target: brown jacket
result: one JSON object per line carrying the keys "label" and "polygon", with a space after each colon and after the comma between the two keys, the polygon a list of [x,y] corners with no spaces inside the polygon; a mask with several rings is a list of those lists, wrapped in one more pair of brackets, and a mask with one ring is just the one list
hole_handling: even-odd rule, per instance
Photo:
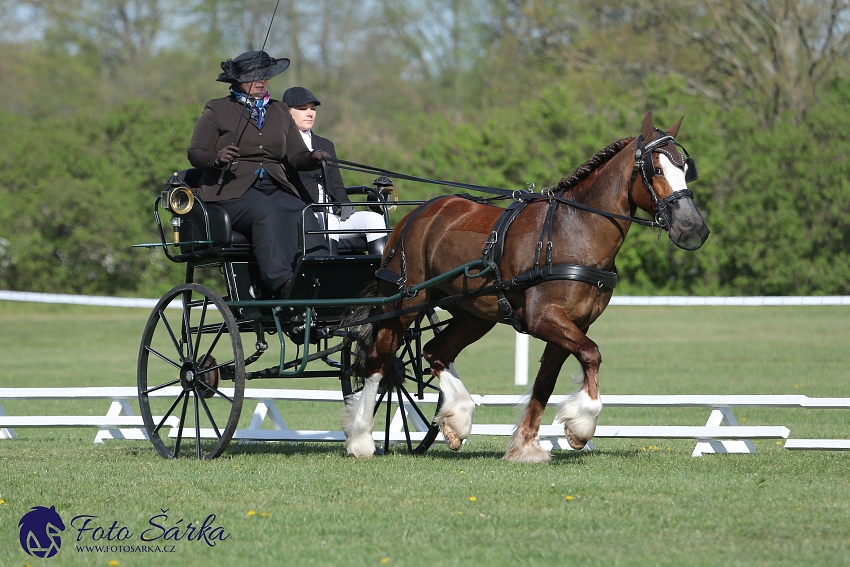
{"label": "brown jacket", "polygon": [[[188,153],[188,159],[193,166],[204,170],[199,185],[198,194],[206,201],[217,201],[237,198],[243,195],[256,179],[256,171],[261,167],[286,190],[297,196],[298,192],[286,177],[285,168],[290,167],[297,170],[311,170],[321,166],[321,161],[312,158],[286,105],[279,101],[271,100],[267,107],[263,128],[259,130],[255,120],[250,118],[250,111],[232,96],[208,101],[196,125]],[[239,157],[234,160],[224,177],[224,184],[218,185],[222,168],[216,168],[214,164],[218,151],[231,143],[239,147]],[[239,134],[234,136],[238,126]]]}

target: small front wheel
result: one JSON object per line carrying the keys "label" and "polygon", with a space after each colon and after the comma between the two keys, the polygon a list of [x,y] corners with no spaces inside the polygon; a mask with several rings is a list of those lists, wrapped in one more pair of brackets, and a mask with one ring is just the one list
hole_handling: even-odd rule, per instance
{"label": "small front wheel", "polygon": [[193,444],[195,458],[213,459],[224,451],[236,431],[243,403],[245,376],[244,354],[236,320],[230,309],[215,291],[201,284],[187,283],[173,288],[157,303],[146,324],[139,352],[137,380],[139,405],[149,439],[162,457],[170,459],[179,457],[186,444]]}

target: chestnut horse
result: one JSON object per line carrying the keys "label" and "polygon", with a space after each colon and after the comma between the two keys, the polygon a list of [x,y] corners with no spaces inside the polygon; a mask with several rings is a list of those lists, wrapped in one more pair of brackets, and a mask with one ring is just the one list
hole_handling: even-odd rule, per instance
{"label": "chestnut horse", "polygon": [[[680,154],[675,141],[682,119],[665,132],[653,126],[651,113],[644,118],[640,137],[621,140],[603,149],[553,189],[532,197],[511,220],[505,209],[458,196],[440,197],[412,211],[393,231],[384,254],[385,271],[399,277],[378,280],[377,296],[391,297],[406,285],[419,284],[481,257],[481,249],[493,270],[484,277],[471,278],[469,272],[445,280],[408,299],[384,307],[384,313],[460,294],[467,294],[446,308],[454,317],[422,350],[432,372],[439,380],[443,403],[435,418],[449,447],[456,451],[471,432],[474,403],[452,367],[458,353],[504,321],[547,343],[524,415],[510,439],[504,458],[509,461],[546,462],[552,457],[537,441],[541,418],[564,362],[571,353],[581,364],[580,386],[560,407],[557,415],[572,448],[583,448],[594,434],[600,410],[598,375],[601,358],[597,345],[586,336],[587,330],[608,305],[616,281],[615,258],[625,239],[638,207],[656,219],[642,223],[666,229],[671,241],[682,249],[697,250],[710,233],[685,184],[697,177],[693,160]],[[407,313],[361,326],[355,374],[364,381],[361,394],[346,406],[342,418],[348,454],[356,458],[371,457],[376,450],[372,435],[374,400],[381,382],[387,376],[405,330],[418,314]],[[473,290],[483,290],[481,295],[468,295]]]}

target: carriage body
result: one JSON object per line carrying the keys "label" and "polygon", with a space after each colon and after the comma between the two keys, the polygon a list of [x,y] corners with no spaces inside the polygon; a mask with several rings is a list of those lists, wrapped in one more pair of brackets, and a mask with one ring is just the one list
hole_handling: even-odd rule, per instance
{"label": "carriage body", "polygon": [[[140,407],[150,440],[163,457],[172,458],[191,453],[200,458],[214,458],[224,451],[238,428],[245,385],[247,381],[263,379],[308,378],[336,378],[345,400],[358,394],[348,373],[352,357],[352,330],[339,326],[348,307],[377,304],[380,300],[359,298],[360,293],[374,278],[382,256],[366,254],[365,237],[332,256],[301,256],[285,296],[276,300],[263,285],[248,238],[233,230],[225,210],[214,203],[205,203],[191,192],[198,176],[194,169],[176,173],[166,183],[167,189],[154,200],[154,214],[161,242],[137,246],[161,248],[169,260],[185,266],[185,280],[164,295],[153,310],[144,331],[139,354],[137,377]],[[399,353],[394,391],[384,391],[376,403],[375,412],[384,404],[390,422],[392,405],[405,422],[402,442],[412,452],[424,452],[437,436],[437,430],[418,403],[439,394],[421,368],[421,337],[438,331],[437,320],[432,310],[405,334],[405,346]],[[352,204],[383,211],[389,233],[389,207],[379,185],[347,187],[350,194],[367,194],[369,201]],[[264,364],[260,363],[270,344],[279,344],[279,357]],[[383,448],[396,443],[387,430]],[[313,214],[313,208],[307,206],[302,214]],[[164,223],[162,213],[169,213],[172,217]],[[306,241],[302,227],[300,242]]]}

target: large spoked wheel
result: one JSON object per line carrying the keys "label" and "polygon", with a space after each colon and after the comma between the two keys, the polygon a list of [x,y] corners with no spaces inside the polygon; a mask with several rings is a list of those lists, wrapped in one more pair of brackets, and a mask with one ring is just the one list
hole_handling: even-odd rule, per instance
{"label": "large spoked wheel", "polygon": [[433,421],[443,402],[438,379],[431,374],[427,364],[423,365],[422,348],[446,323],[441,323],[434,310],[425,310],[405,333],[402,345],[395,358],[391,372],[380,388],[374,411],[375,417],[384,416],[383,434],[378,442],[385,454],[394,446],[404,448],[411,454],[423,454],[429,449],[439,434],[439,428]]}
{"label": "large spoked wheel", "polygon": [[208,287],[197,284],[182,284],[172,289],[157,303],[145,327],[138,360],[138,393],[140,409],[149,439],[162,457],[170,459],[189,454],[199,459],[211,459],[220,455],[228,445],[237,427],[243,402],[245,375],[244,354],[236,320],[222,298]]}

